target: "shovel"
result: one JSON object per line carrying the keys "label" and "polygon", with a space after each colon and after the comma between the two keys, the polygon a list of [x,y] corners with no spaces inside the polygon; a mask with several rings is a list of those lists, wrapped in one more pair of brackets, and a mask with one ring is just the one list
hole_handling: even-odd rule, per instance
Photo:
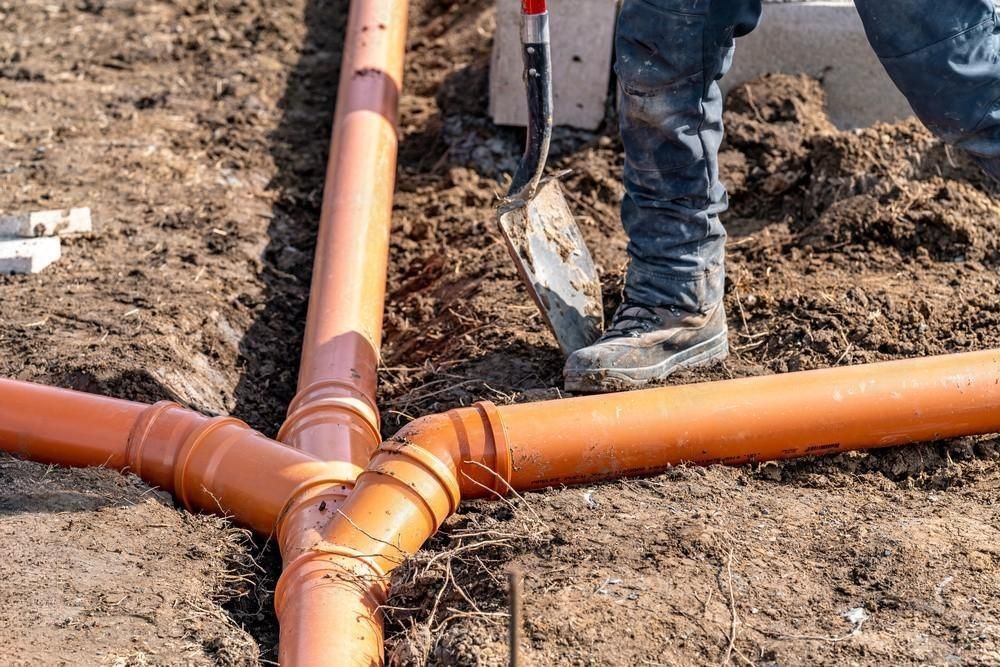
{"label": "shovel", "polygon": [[535,301],[564,354],[569,354],[594,342],[603,332],[603,306],[600,282],[592,258],[565,199],[559,180],[566,172],[543,178],[553,125],[551,71],[548,18],[544,0],[522,0],[521,34],[528,105],[528,117],[526,147],[509,189],[498,210],[499,225],[520,276]]}

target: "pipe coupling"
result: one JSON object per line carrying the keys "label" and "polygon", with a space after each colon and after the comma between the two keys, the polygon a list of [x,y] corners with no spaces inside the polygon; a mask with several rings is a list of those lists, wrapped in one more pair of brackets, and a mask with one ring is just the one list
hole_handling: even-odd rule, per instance
{"label": "pipe coupling", "polygon": [[296,431],[318,422],[352,423],[361,426],[371,438],[371,442],[376,443],[381,440],[379,411],[371,398],[348,382],[337,380],[329,380],[315,383],[299,391],[289,406],[287,417],[277,436],[278,441],[288,443]]}
{"label": "pipe coupling", "polygon": [[482,462],[492,474],[490,487],[500,498],[508,495],[511,490],[511,484],[513,469],[512,456],[507,435],[499,409],[494,403],[487,401],[479,401],[473,406],[480,412],[487,432],[489,441],[484,449],[491,450],[491,463]]}
{"label": "pipe coupling", "polygon": [[377,608],[385,602],[388,594],[388,576],[372,557],[351,548],[323,542],[285,565],[274,589],[274,607],[279,620],[289,601],[296,595],[296,589],[312,583],[328,587],[338,581],[363,590],[363,594],[369,598],[372,608]]}
{"label": "pipe coupling", "polygon": [[[334,469],[331,473],[318,476],[305,481],[294,489],[277,517],[275,535],[278,544],[284,546],[286,542],[288,527],[294,523],[293,518],[308,511],[323,516],[331,516],[348,497],[356,484],[353,480]],[[317,525],[312,527],[319,530],[322,525]],[[336,468],[337,464],[331,462],[330,466]]]}
{"label": "pipe coupling", "polygon": [[378,474],[390,477],[410,488],[423,502],[429,512],[434,518],[436,531],[448,517],[456,511],[461,501],[460,485],[451,461],[443,461],[433,452],[413,442],[405,440],[394,440],[381,443],[368,469],[363,474]]}

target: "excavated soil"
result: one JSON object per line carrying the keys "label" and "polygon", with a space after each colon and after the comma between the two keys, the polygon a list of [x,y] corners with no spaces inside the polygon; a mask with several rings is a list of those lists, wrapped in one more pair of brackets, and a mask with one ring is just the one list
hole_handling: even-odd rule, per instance
{"label": "excavated soil", "polygon": [[[65,242],[63,260],[37,277],[0,277],[0,375],[146,401],[169,398],[211,413],[232,413],[273,435],[294,387],[346,0],[4,1],[0,2],[0,205],[7,212],[90,205],[99,228],[95,236]],[[525,664],[622,665],[731,664],[1000,664],[1000,439],[983,438],[745,468],[677,468],[657,478],[535,493],[506,502],[467,504],[418,556],[396,573],[388,610],[388,660],[397,665],[500,665],[506,661],[506,571],[524,573]],[[805,78],[771,76],[730,95],[723,172],[731,191],[728,305],[732,358],[722,367],[683,374],[670,382],[693,382],[1000,346],[1000,215],[997,190],[965,156],[941,146],[916,122],[838,133],[825,118],[821,84]],[[417,416],[482,399],[503,403],[559,396],[561,356],[520,284],[496,228],[494,206],[519,153],[521,132],[493,127],[486,114],[487,67],[493,23],[491,2],[414,2],[402,114],[401,143],[380,389],[386,435]],[[137,480],[105,471],[70,471],[0,458],[1,662],[5,664],[256,664],[277,656],[271,593],[278,569],[273,549],[216,518],[191,516]],[[552,168],[573,168],[565,189],[601,271],[608,310],[619,298],[625,241],[617,219],[622,157],[610,107],[605,132],[557,131]]]}

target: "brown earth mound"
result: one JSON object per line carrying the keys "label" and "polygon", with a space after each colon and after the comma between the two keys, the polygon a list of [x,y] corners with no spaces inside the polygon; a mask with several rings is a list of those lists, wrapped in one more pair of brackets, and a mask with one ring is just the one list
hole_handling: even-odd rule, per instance
{"label": "brown earth mound", "polygon": [[[92,205],[101,228],[97,237],[69,242],[62,262],[38,277],[0,277],[0,374],[141,400],[171,398],[209,411],[232,412],[272,435],[292,394],[345,8],[344,0],[0,3],[0,27],[14,38],[0,45],[0,191],[9,210]],[[495,665],[505,663],[505,571],[513,566],[525,572],[526,660],[531,665],[1000,663],[1000,515],[1000,442],[994,437],[758,467],[678,469],[654,479],[532,494],[512,502],[467,504],[412,562],[395,574],[387,648],[393,664]],[[771,76],[731,94],[723,168],[731,191],[728,307],[733,354],[727,365],[671,379],[690,382],[1000,346],[998,190],[965,157],[942,146],[915,122],[837,133],[824,116],[821,87],[807,78]],[[519,283],[495,228],[493,205],[520,151],[521,132],[493,127],[484,110],[493,3],[418,1],[412,12],[380,391],[386,435],[413,417],[482,399],[507,402],[558,396],[562,358]],[[246,548],[216,520],[186,517],[134,483],[103,472],[70,473],[7,460],[0,463],[3,485],[0,548],[14,555],[2,588],[9,636],[26,638],[0,646],[3,663],[51,661],[90,662],[160,664],[252,661],[243,631],[227,620],[218,602],[253,636],[264,659],[274,659],[275,635],[270,596],[277,565],[268,548],[259,571],[246,561]],[[557,131],[553,167],[574,169],[566,187],[602,273],[608,309],[619,299],[625,242],[617,219],[622,155],[609,110],[606,132]],[[66,530],[84,530],[88,540],[68,559]]]}

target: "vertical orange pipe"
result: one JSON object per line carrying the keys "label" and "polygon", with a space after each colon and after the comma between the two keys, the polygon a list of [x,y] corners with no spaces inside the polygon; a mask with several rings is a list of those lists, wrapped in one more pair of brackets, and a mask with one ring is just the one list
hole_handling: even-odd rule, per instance
{"label": "vertical orange pipe", "polygon": [[381,341],[382,309],[384,298],[389,236],[397,152],[397,123],[407,19],[407,3],[399,0],[358,0],[352,2],[348,21],[327,174],[314,265],[311,294],[298,384],[301,390],[317,382],[341,381],[373,395],[375,386],[375,365]]}
{"label": "vertical orange pipe", "polygon": [[[282,439],[288,443],[326,460],[367,460],[370,450],[361,457],[346,444],[353,440],[345,431],[357,430],[361,440],[378,439],[378,417],[374,398],[381,336],[390,228],[398,144],[397,137],[398,106],[402,82],[408,3],[404,0],[355,0],[350,6],[319,229],[298,384],[299,393],[290,408]],[[337,425],[320,437],[305,433],[316,427],[317,415],[325,411],[336,416]]]}
{"label": "vertical orange pipe", "polygon": [[408,8],[405,1],[358,0],[352,3],[345,36],[345,44],[314,265],[312,285],[299,376],[299,389],[277,439],[320,459],[340,466],[338,487],[310,489],[290,511],[280,533],[289,541],[286,559],[315,541],[316,530],[328,517],[317,509],[341,502],[380,441],[380,420],[375,398],[397,149],[397,122]]}
{"label": "vertical orange pipe", "polygon": [[405,0],[353,0],[348,21],[314,266],[297,393],[278,439],[336,467],[339,478],[336,483],[304,487],[289,506],[278,530],[285,568],[276,590],[276,609],[280,622],[279,660],[286,665],[356,664],[335,659],[344,645],[344,637],[359,630],[353,623],[342,624],[337,614],[336,582],[329,578],[321,532],[343,502],[380,441],[380,422],[375,399],[397,152],[397,117],[402,80],[408,4]]}

